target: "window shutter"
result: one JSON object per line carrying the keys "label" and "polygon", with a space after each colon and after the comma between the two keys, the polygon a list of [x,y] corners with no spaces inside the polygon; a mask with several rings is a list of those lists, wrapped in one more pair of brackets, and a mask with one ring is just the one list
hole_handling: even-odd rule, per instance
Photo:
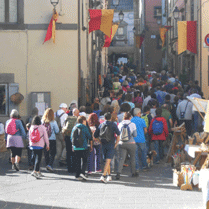
{"label": "window shutter", "polygon": [[18,105],[14,104],[10,99],[11,96],[19,91],[19,84],[17,83],[13,83],[9,84],[9,99],[8,97],[9,103],[9,115],[12,109],[17,109],[18,111],[18,108],[19,110]]}

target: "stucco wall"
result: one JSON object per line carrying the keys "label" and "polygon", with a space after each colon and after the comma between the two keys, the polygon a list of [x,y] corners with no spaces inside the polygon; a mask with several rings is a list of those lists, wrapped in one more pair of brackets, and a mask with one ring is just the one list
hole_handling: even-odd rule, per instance
{"label": "stucco wall", "polygon": [[42,45],[46,32],[47,31],[0,31],[0,47],[5,50],[0,51],[1,62],[0,63],[0,73],[15,73],[15,82],[19,84],[19,91],[24,95],[25,99],[20,106],[20,113],[23,117],[27,115],[27,99],[30,92],[39,91],[51,91],[51,102],[53,110],[57,110],[60,103],[64,102],[68,104],[75,98],[77,101],[78,88],[78,64],[77,57],[78,59],[77,44],[77,31],[56,31],[56,44],[54,44],[50,41]]}
{"label": "stucco wall", "polygon": [[[45,1],[46,0],[26,0],[28,1],[24,1],[24,16],[25,24],[39,24],[46,23],[48,24],[51,18],[52,14],[53,6],[51,5],[49,0]],[[64,15],[64,16],[58,18],[58,22],[67,23],[77,23],[78,15],[77,9],[78,1],[75,0],[71,1],[67,0],[60,0],[60,1],[56,8],[59,13],[60,11],[61,1],[62,1],[62,8]]]}
{"label": "stucco wall", "polygon": [[[15,75],[15,83],[19,83],[19,92],[21,92],[26,98],[26,77],[27,55],[27,33],[24,31],[0,31],[0,48],[4,50],[0,50],[0,73],[14,73]],[[25,115],[27,107],[26,103],[26,99],[25,101],[24,99],[20,106],[19,110],[21,115]]]}

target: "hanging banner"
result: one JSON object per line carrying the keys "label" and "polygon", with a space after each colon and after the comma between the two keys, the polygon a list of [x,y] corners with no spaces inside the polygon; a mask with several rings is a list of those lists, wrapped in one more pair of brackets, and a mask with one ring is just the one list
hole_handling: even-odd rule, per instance
{"label": "hanging banner", "polygon": [[180,54],[187,50],[195,54],[197,53],[197,43],[196,26],[196,21],[178,21],[178,54]]}
{"label": "hanging banner", "polygon": [[89,9],[90,18],[89,25],[89,33],[96,30],[100,30],[106,35],[109,37],[111,36],[111,31],[113,18],[114,14],[114,10],[108,9],[99,10],[95,9]]}

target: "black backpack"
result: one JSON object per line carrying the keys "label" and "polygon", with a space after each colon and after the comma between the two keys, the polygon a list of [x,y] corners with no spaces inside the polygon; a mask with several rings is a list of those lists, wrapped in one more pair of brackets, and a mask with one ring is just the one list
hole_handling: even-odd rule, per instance
{"label": "black backpack", "polygon": [[60,119],[65,113],[66,112],[62,113],[59,117],[56,111],[56,116],[55,121],[56,121],[59,128],[60,133],[62,130],[61,122]]}
{"label": "black backpack", "polygon": [[109,142],[113,140],[113,135],[112,131],[111,124],[107,125],[109,124],[103,123],[100,129],[100,134],[99,136],[101,140],[106,140],[104,141]]}
{"label": "black backpack", "polygon": [[83,142],[84,142],[83,138],[82,129],[78,127],[76,127],[73,133],[72,140],[72,145],[73,145],[77,148],[82,148],[83,146]]}

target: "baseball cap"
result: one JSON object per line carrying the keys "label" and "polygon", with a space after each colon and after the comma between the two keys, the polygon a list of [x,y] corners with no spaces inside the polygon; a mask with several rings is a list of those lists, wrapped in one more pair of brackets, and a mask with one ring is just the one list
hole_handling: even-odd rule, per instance
{"label": "baseball cap", "polygon": [[68,108],[68,107],[66,103],[61,103],[59,107],[60,108]]}
{"label": "baseball cap", "polygon": [[82,116],[86,117],[86,113],[84,112],[80,112],[79,115]]}

